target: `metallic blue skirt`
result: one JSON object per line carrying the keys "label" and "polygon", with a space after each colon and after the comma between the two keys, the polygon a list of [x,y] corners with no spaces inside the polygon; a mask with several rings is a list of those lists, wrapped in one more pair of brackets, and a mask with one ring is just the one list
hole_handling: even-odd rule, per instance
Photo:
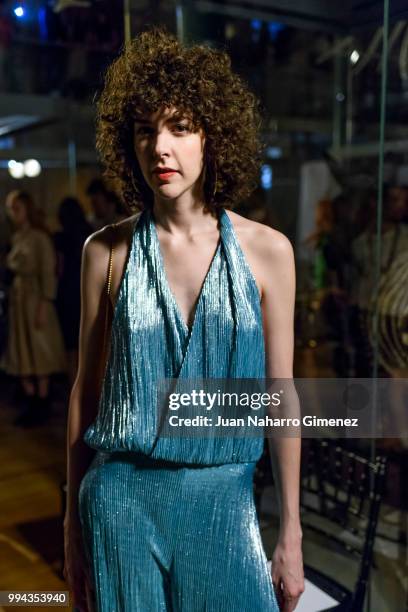
{"label": "metallic blue skirt", "polygon": [[255,463],[240,463],[212,466],[176,464],[168,461],[154,460],[142,454],[124,452],[108,453],[98,452],[82,481],[79,496],[79,507],[86,553],[92,570],[95,590],[95,609],[101,612],[279,612],[261,538],[253,497],[253,478]]}

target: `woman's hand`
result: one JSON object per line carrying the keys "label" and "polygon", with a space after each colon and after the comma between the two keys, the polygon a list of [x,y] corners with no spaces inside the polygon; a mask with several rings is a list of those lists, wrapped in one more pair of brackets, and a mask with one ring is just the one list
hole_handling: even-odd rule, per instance
{"label": "woman's hand", "polygon": [[280,537],[279,539],[272,558],[272,580],[274,585],[276,597],[279,605],[280,612],[290,612],[294,611],[298,603],[300,597],[304,590],[304,582],[303,563],[301,543],[301,538],[297,537]]}
{"label": "woman's hand", "polygon": [[45,326],[46,322],[47,308],[47,300],[43,299],[40,299],[37,305],[37,308],[35,314],[34,324],[37,329],[41,329]]}
{"label": "woman's hand", "polygon": [[65,561],[63,574],[73,598],[73,604],[78,612],[93,612],[93,587],[89,569],[85,560],[80,527],[72,527],[67,520],[64,523],[64,545]]}

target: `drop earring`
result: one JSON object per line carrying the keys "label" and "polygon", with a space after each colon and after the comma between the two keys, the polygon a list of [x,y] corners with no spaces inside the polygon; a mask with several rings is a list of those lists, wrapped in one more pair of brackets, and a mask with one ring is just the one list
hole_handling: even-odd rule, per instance
{"label": "drop earring", "polygon": [[136,186],[135,178],[134,173],[134,171],[132,169],[130,173],[132,186],[136,194],[137,193],[140,192]]}
{"label": "drop earring", "polygon": [[213,198],[214,198],[217,191],[217,183],[218,179],[217,172],[217,168],[215,165],[215,177],[213,193]]}

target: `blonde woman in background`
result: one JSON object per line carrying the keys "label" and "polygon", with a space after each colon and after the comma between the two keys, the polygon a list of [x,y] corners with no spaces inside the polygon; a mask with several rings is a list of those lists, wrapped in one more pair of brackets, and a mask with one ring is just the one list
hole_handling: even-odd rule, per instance
{"label": "blonde woman in background", "polygon": [[33,200],[27,192],[15,190],[8,194],[6,201],[6,210],[15,230],[13,235],[11,249],[7,257],[6,264],[12,275],[9,297],[9,321],[8,340],[5,359],[5,368],[8,373],[20,379],[25,400],[24,412],[16,419],[15,424],[25,427],[34,426],[45,421],[50,412],[49,391],[49,378],[52,373],[64,371],[66,366],[62,337],[53,301],[56,294],[56,261],[54,249],[50,238],[40,226]]}

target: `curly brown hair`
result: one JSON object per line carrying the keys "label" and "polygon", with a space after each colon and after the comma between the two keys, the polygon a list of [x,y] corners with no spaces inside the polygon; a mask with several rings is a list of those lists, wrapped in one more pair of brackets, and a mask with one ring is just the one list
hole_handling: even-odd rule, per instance
{"label": "curly brown hair", "polygon": [[108,68],[103,89],[97,103],[97,148],[105,169],[105,176],[115,181],[126,205],[131,209],[152,205],[153,193],[143,178],[134,150],[133,137],[133,125],[135,118],[141,114],[150,114],[162,108],[175,107],[190,117],[194,130],[203,129],[205,135],[204,164],[205,169],[204,192],[206,206],[210,211],[222,207],[231,207],[250,195],[257,185],[263,147],[260,138],[261,117],[258,100],[239,76],[232,71],[230,58],[226,52],[199,45],[189,47],[181,45],[175,37],[162,28],[155,27],[142,33],[125,47],[122,53]]}

